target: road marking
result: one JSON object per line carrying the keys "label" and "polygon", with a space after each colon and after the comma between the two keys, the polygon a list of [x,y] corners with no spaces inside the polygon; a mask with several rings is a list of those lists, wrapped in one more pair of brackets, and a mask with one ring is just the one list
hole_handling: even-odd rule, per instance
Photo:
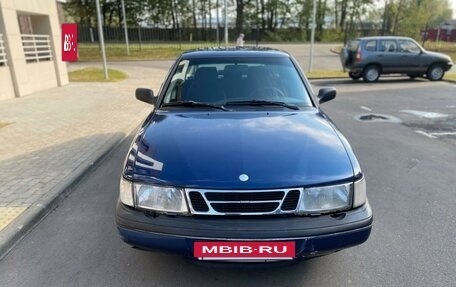
{"label": "road marking", "polygon": [[368,111],[372,111],[372,109],[368,107],[364,106],[360,106],[361,109]]}
{"label": "road marking", "polygon": [[438,136],[445,136],[452,135],[456,135],[456,132],[436,132],[434,133],[429,133],[432,135],[437,137]]}
{"label": "road marking", "polygon": [[400,112],[407,113],[414,115],[418,117],[430,119],[433,119],[447,117],[449,116],[446,114],[432,112],[428,112],[415,110],[400,110]]}
{"label": "road marking", "polygon": [[416,133],[423,135],[429,138],[433,138],[433,139],[437,138],[437,137],[433,135],[420,130],[415,130]]}
{"label": "road marking", "polygon": [[27,207],[0,207],[0,231],[4,229],[7,226],[24,211]]}

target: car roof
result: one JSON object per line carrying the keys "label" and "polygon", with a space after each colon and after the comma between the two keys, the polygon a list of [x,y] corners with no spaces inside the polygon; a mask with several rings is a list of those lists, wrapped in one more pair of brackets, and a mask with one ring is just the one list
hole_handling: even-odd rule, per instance
{"label": "car roof", "polygon": [[355,39],[358,40],[369,40],[386,39],[413,39],[409,37],[399,36],[369,36],[367,37],[362,37]]}
{"label": "car roof", "polygon": [[242,47],[238,48],[234,47],[229,47],[225,48],[219,47],[215,47],[213,48],[202,48],[194,50],[187,51],[181,54],[182,59],[203,58],[231,57],[275,57],[273,58],[282,57],[289,58],[290,56],[287,52],[277,49],[270,48],[266,47]]}

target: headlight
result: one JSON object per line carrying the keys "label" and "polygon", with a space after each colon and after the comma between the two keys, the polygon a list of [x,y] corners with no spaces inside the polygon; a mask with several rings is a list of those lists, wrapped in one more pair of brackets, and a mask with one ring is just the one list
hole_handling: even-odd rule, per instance
{"label": "headlight", "polygon": [[345,210],[351,208],[351,192],[353,184],[352,183],[342,184],[343,185],[326,186],[309,188],[305,188],[298,209],[298,214],[317,214],[341,210]]}
{"label": "headlight", "polygon": [[165,187],[143,184],[133,183],[121,177],[120,186],[120,199],[123,204],[133,207],[136,206],[141,208],[159,211],[166,213],[178,213],[183,214],[188,213],[188,210],[183,190],[170,187]]}
{"label": "headlight", "polygon": [[126,180],[123,178],[121,178],[120,183],[120,199],[123,204],[134,207],[133,194],[132,182]]}
{"label": "headlight", "polygon": [[134,183],[134,189],[136,201],[136,206],[141,208],[154,210],[163,212],[172,213],[177,213],[181,214],[188,213],[188,209],[185,198],[183,190],[178,188],[170,187],[165,187],[152,185],[142,184],[138,184]]}
{"label": "headlight", "polygon": [[353,208],[358,207],[362,205],[366,202],[367,197],[366,192],[366,182],[364,177],[362,177],[362,178],[354,183],[354,191]]}

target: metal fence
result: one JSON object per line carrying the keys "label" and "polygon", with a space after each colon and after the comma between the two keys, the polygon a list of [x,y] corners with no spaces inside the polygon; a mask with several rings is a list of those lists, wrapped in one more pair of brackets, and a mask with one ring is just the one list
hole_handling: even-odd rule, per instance
{"label": "metal fence", "polygon": [[3,35],[1,33],[0,36],[0,66],[5,66],[7,65],[7,61],[5,48],[3,39]]}
{"label": "metal fence", "polygon": [[[205,28],[207,29],[199,28],[163,28],[141,27],[129,27],[127,28],[129,40],[131,42],[141,43],[172,42],[212,42],[223,41],[224,32],[223,28]],[[91,27],[79,24],[78,27],[78,43],[93,43],[98,42],[98,29],[95,27]],[[125,36],[124,29],[119,27],[105,27],[103,29],[104,40],[108,43],[125,42]],[[254,30],[243,33],[250,39],[258,39],[258,31]],[[229,29],[229,38],[234,40],[238,36],[236,31],[233,29]]]}
{"label": "metal fence", "polygon": [[29,63],[39,62],[52,60],[52,51],[50,41],[50,35],[28,34],[21,34],[21,38],[25,57],[26,62]]}

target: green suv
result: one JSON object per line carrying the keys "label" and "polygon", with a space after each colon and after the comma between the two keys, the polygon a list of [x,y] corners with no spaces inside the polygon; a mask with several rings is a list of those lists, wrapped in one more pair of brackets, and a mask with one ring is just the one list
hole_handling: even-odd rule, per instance
{"label": "green suv", "polygon": [[362,77],[365,82],[374,82],[378,80],[381,74],[405,74],[412,78],[424,76],[433,81],[441,80],[446,72],[451,68],[453,64],[451,58],[445,54],[427,51],[414,40],[407,37],[385,36],[379,36],[375,37],[365,37],[356,39],[348,42],[346,46],[341,50],[340,57],[344,71],[348,71],[349,75],[354,81]]}

